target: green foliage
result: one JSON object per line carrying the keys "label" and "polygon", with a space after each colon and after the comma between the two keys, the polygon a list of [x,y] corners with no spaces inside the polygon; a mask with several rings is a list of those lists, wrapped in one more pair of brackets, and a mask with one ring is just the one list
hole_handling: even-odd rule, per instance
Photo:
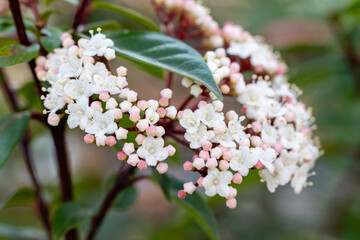
{"label": "green foliage", "polygon": [[14,193],[4,205],[3,208],[15,207],[20,206],[31,206],[35,203],[36,199],[35,191],[33,189],[29,188],[21,188]]}
{"label": "green foliage", "polygon": [[174,177],[167,174],[160,175],[160,174],[155,175],[155,171],[152,172],[156,177],[153,178],[160,186],[168,200],[172,198],[182,206],[188,213],[202,228],[206,232],[210,239],[218,239],[217,225],[214,216],[211,211],[207,204],[197,191],[192,194],[187,194],[186,199],[181,199],[177,196],[178,190],[183,190],[183,186],[182,182]]}
{"label": "green foliage", "polygon": [[25,109],[36,109],[40,111],[42,111],[43,107],[42,103],[36,92],[36,87],[34,82],[26,82],[19,90],[19,94],[25,99],[26,103]]}
{"label": "green foliage", "polygon": [[31,227],[26,227],[24,226],[18,227],[5,224],[0,224],[0,236],[5,237],[3,238],[0,237],[0,239],[21,239],[23,240],[27,239],[31,240],[36,239],[45,239],[45,235],[46,236],[44,232],[38,229]]}
{"label": "green foliage", "polygon": [[134,186],[130,186],[121,192],[116,198],[113,205],[113,209],[116,210],[121,211],[131,206],[135,201],[137,197],[137,191],[135,187]]}
{"label": "green foliage", "polygon": [[38,54],[39,48],[39,44],[34,43],[30,46],[27,47],[19,44],[9,43],[11,44],[4,44],[6,45],[1,44],[0,51],[0,67],[5,67],[15,65],[21,63],[27,62],[35,58]]}
{"label": "green foliage", "polygon": [[214,80],[210,71],[202,57],[198,52],[183,42],[173,38],[155,32],[139,31],[122,31],[109,34],[109,37],[115,42],[115,50],[118,55],[134,60],[134,61],[162,68],[189,78],[205,86],[215,94],[218,98],[222,99],[222,95],[217,85]]}
{"label": "green foliage", "polygon": [[56,211],[53,218],[52,223],[53,234],[54,240],[58,240],[59,239],[69,230],[76,227],[82,223],[90,218],[93,212],[89,210],[79,203],[73,202],[69,202],[60,206]]}
{"label": "green foliage", "polygon": [[120,14],[125,17],[139,24],[145,28],[146,29],[152,31],[161,32],[158,26],[148,18],[140,13],[137,12],[131,9],[115,4],[105,2],[101,1],[96,1],[92,3],[92,7],[96,9],[103,9],[115,12],[116,13]]}
{"label": "green foliage", "polygon": [[42,36],[40,39],[42,46],[49,52],[51,52],[56,48],[60,47],[61,43],[61,36],[63,32],[61,29],[52,27],[53,28],[50,28],[42,29],[41,33],[46,36]]}
{"label": "green foliage", "polygon": [[122,27],[120,23],[114,20],[112,20],[108,19],[110,20],[106,20],[91,22],[85,25],[84,29],[83,30],[82,28],[83,32],[87,32],[87,31],[95,29],[99,27],[101,28],[103,32],[109,31],[113,31],[121,29]]}
{"label": "green foliage", "polygon": [[25,132],[29,122],[30,116],[29,112],[22,112],[20,113],[10,114],[0,118],[0,170],[4,166],[9,157],[10,157],[11,153],[17,144],[21,139]]}

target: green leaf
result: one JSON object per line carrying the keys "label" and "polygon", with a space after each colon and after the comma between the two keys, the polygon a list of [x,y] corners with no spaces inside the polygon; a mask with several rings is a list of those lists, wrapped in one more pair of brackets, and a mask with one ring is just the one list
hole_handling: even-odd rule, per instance
{"label": "green leaf", "polygon": [[29,188],[21,188],[14,193],[4,205],[3,208],[7,208],[21,206],[30,206],[35,203],[36,199],[35,191],[33,189]]}
{"label": "green leaf", "polygon": [[123,58],[136,65],[142,70],[146,72],[155,77],[162,79],[164,79],[165,73],[164,75],[164,70],[161,68],[150,65],[146,63],[140,62],[142,61],[137,61],[131,58],[128,58],[124,56],[122,56]]}
{"label": "green leaf", "polygon": [[29,112],[23,112],[19,113],[7,115],[0,118],[0,169],[3,167],[10,156],[11,153],[24,134],[29,122],[30,116]]}
{"label": "green leaf", "polygon": [[51,9],[47,10],[43,12],[40,14],[40,18],[41,20],[46,22],[48,20],[51,15],[56,14],[63,14],[63,12],[61,10],[57,9]]}
{"label": "green leaf", "polygon": [[37,56],[38,54],[39,48],[40,50],[39,44],[35,43],[30,46],[24,46],[19,44],[15,44],[1,45],[0,50],[0,67],[12,66],[13,65],[30,61],[31,60]]}
{"label": "green leaf", "polygon": [[183,189],[183,185],[180,181],[173,177],[172,178],[172,190],[171,192],[175,200],[182,206],[183,206],[186,210],[193,218],[203,229],[208,235],[212,240],[218,239],[217,225],[214,216],[211,211],[207,204],[200,195],[196,191],[192,194],[187,194],[186,199],[181,199],[177,197],[178,191]]}
{"label": "green leaf", "polygon": [[96,9],[103,9],[111,11],[118,13],[127,18],[143,26],[145,29],[158,32],[162,32],[161,31],[157,25],[151,20],[145,16],[131,9],[115,4],[105,2],[101,1],[96,1],[92,3],[92,7]]}
{"label": "green leaf", "polygon": [[20,95],[26,100],[26,109],[33,108],[31,109],[36,109],[42,111],[43,107],[42,103],[36,92],[36,87],[34,82],[28,82],[24,84],[19,90]]}
{"label": "green leaf", "polygon": [[102,32],[118,30],[122,28],[121,24],[118,22],[114,20],[103,20],[101,21],[91,22],[85,25],[83,29],[80,30],[83,32],[88,32],[86,31],[97,29],[99,26],[102,30]]}
{"label": "green leaf", "polygon": [[58,48],[61,44],[61,36],[63,31],[61,29],[55,28],[45,28],[47,29],[42,29],[41,33],[45,35],[46,36],[42,36],[40,39],[42,45],[48,52],[52,52],[55,48]]}
{"label": "green leaf", "polygon": [[172,187],[172,180],[165,174],[159,174],[156,170],[152,168],[152,176],[154,180],[158,183],[164,194],[167,200],[170,202],[172,201],[171,189]]}
{"label": "green leaf", "polygon": [[146,64],[162,68],[189,78],[205,86],[211,91],[220,99],[222,99],[222,95],[216,83],[215,82],[209,69],[202,57],[198,52],[185,43],[176,39],[155,32],[139,31],[121,31],[108,35],[114,41],[115,45],[114,49],[118,55],[131,59],[142,62]]}
{"label": "green leaf", "polygon": [[73,202],[69,202],[60,206],[56,211],[52,222],[53,236],[55,240],[59,239],[69,230],[76,227],[86,220],[90,218],[93,212],[89,210],[79,203]]}
{"label": "green leaf", "polygon": [[9,225],[7,224],[0,224],[0,236],[5,237],[3,238],[0,237],[0,239],[23,239],[21,240],[27,239],[31,240],[38,239],[44,239],[46,238],[46,234],[41,230],[31,227],[25,227],[21,226],[21,227]]}
{"label": "green leaf", "polygon": [[116,198],[113,205],[113,209],[118,210],[123,210],[131,206],[135,201],[137,197],[137,192],[135,187],[134,186],[130,186],[121,192]]}

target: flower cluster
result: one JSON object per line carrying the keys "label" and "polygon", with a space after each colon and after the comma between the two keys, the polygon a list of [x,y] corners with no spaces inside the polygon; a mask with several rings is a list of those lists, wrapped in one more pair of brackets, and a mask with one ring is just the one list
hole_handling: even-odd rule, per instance
{"label": "flower cluster", "polygon": [[204,45],[209,46],[214,48],[223,46],[224,43],[218,23],[214,20],[210,14],[210,10],[199,3],[192,0],[153,0],[154,3],[159,12],[165,14],[166,18],[165,23],[178,17],[180,19],[179,22],[178,30],[181,36],[177,36],[181,39],[196,36],[202,36]]}
{"label": "flower cluster", "polygon": [[[123,144],[122,150],[118,154],[118,160],[126,160],[131,165],[143,170],[150,166],[155,166],[160,173],[165,173],[168,168],[167,164],[161,162],[175,153],[175,148],[170,145],[165,147],[163,136],[165,132],[165,128],[157,123],[165,122],[176,118],[177,110],[174,106],[168,106],[173,92],[169,89],[163,89],[160,93],[160,100],[139,100],[136,92],[128,88],[127,75],[127,69],[122,66],[116,69],[117,74],[113,75],[107,66],[108,61],[115,58],[115,51],[111,48],[114,43],[98,30],[96,34],[91,31],[91,40],[81,38],[76,45],[71,35],[67,33],[62,35],[62,48],[56,49],[46,57],[39,57],[36,62],[37,64],[36,71],[38,78],[44,82],[43,92],[47,92],[46,96],[42,96],[45,108],[44,113],[49,113],[47,122],[51,125],[58,125],[60,119],[66,115],[69,128],[74,128],[78,127],[86,133],[84,140],[87,144],[95,142],[99,146],[115,146],[120,140]],[[136,139],[131,139],[129,132],[136,132]]]}
{"label": "flower cluster", "polygon": [[[179,124],[186,129],[185,139],[190,143],[190,147],[198,150],[199,154],[194,156],[193,161],[184,163],[184,170],[189,170],[200,173],[201,178],[195,183],[189,182],[184,184],[184,190],[179,191],[179,197],[184,197],[194,191],[197,186],[205,187],[205,195],[212,196],[218,194],[227,199],[227,206],[231,208],[236,207],[236,190],[229,184],[242,182],[242,178],[248,175],[250,169],[260,169],[259,174],[266,183],[269,191],[274,192],[279,185],[286,185],[289,181],[297,194],[305,186],[313,184],[307,182],[307,177],[315,173],[310,171],[320,154],[317,144],[312,138],[312,126],[313,118],[310,110],[306,110],[304,104],[296,101],[300,90],[290,86],[282,75],[278,75],[271,81],[269,76],[264,77],[255,75],[247,81],[241,72],[241,63],[232,61],[227,57],[225,49],[220,48],[214,52],[210,51],[205,54],[205,59],[224,96],[234,96],[241,105],[242,112],[246,117],[239,117],[235,111],[230,111],[225,114],[221,113],[223,106],[219,101],[215,101],[211,104],[201,101],[196,111],[184,110]],[[194,96],[205,95],[215,98],[210,92],[201,88],[194,82],[188,79],[183,79],[183,85],[190,88],[190,94]]]}

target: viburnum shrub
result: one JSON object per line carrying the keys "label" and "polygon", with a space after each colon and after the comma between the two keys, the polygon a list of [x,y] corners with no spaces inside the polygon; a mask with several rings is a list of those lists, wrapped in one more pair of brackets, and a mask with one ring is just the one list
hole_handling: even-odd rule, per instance
{"label": "viburnum shrub", "polygon": [[[286,75],[287,67],[278,54],[259,36],[253,36],[239,25],[227,22],[221,27],[211,16],[208,9],[195,0],[155,0],[151,2],[159,19],[160,27],[142,15],[117,5],[96,1],[83,0],[76,10],[72,28],[64,30],[48,26],[46,17],[37,10],[37,0],[21,0],[22,8],[31,10],[35,20],[34,29],[23,19],[19,0],[10,0],[9,5],[14,20],[1,26],[5,37],[1,39],[0,67],[28,62],[34,78],[35,86],[43,105],[43,113],[29,107],[26,111],[6,116],[1,119],[1,142],[7,141],[2,145],[1,165],[5,163],[15,145],[21,140],[36,197],[35,206],[48,233],[47,237],[57,239],[65,234],[66,239],[78,239],[78,234],[75,226],[91,217],[86,239],[93,239],[116,196],[139,180],[149,178],[149,171],[140,172],[151,168],[152,179],[158,182],[169,200],[173,197],[195,213],[199,221],[211,238],[216,238],[216,231],[212,217],[202,198],[194,191],[203,187],[206,197],[220,195],[228,208],[236,208],[237,190],[250,171],[257,171],[270,192],[274,192],[278,186],[290,183],[296,193],[300,193],[304,187],[313,185],[307,178],[315,173],[311,170],[321,154],[319,141],[313,137],[314,121],[310,109],[297,99],[301,92],[296,86],[288,84]],[[115,181],[96,213],[85,211],[82,205],[73,201],[72,186],[65,146],[64,133],[66,124],[69,129],[80,128],[83,132],[84,142],[102,147],[113,147],[118,150],[117,157],[121,166]],[[55,144],[63,205],[57,208],[53,217],[49,216],[50,208],[43,198],[30,156],[28,119],[38,120],[49,128]],[[164,89],[156,89],[158,97],[154,99],[145,99],[127,85],[131,80],[126,65],[111,69],[109,63],[118,56],[127,59],[149,73],[161,78],[164,70],[168,71]],[[89,31],[97,23],[90,23],[86,20],[93,9],[103,9],[116,12],[140,24],[145,30],[113,30],[103,22]],[[174,143],[181,144],[194,152],[192,159],[182,159],[182,170],[193,172],[198,178],[196,182],[183,182],[170,175],[167,159],[177,153]],[[23,110],[5,78],[2,78],[5,92],[15,113]],[[183,88],[181,92],[172,90],[174,73],[183,76],[181,81]],[[238,105],[231,111],[224,105],[223,98],[235,98]],[[174,95],[183,96],[183,103],[177,106],[171,102]],[[17,35],[12,33],[11,25],[15,25]],[[78,214],[76,220],[70,221],[74,213]],[[190,39],[194,48],[186,44]]]}

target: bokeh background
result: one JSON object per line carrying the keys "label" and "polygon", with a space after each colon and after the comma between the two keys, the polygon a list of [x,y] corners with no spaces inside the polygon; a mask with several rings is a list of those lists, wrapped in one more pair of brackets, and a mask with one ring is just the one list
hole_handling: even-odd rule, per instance
{"label": "bokeh background", "polygon": [[[238,189],[238,207],[234,210],[227,209],[223,199],[213,198],[208,200],[217,220],[221,239],[360,239],[360,62],[355,60],[360,58],[360,0],[203,0],[204,5],[208,6],[213,16],[221,25],[228,20],[241,25],[252,33],[261,35],[280,53],[289,67],[289,81],[299,86],[304,92],[300,99],[307,105],[312,107],[318,128],[315,133],[319,136],[325,153],[318,161],[315,168],[317,175],[311,178],[315,186],[306,188],[297,196],[289,186],[277,188],[276,193],[269,193],[256,174],[249,175]],[[106,219],[96,239],[207,239],[206,235],[191,217],[178,204],[167,202],[159,187],[151,181],[141,181],[136,185],[137,195],[135,202],[126,210],[112,211]],[[113,149],[84,145],[81,131],[67,131],[67,140],[72,168],[76,200],[96,209],[105,193],[107,183],[119,164]],[[49,132],[36,123],[32,123],[32,150],[36,163],[37,171],[48,200],[56,205],[59,198],[53,146]],[[41,236],[41,226],[33,209],[25,206],[0,210],[0,239],[36,239]],[[0,172],[0,201],[5,202],[17,188],[31,185],[23,162],[21,151],[16,149],[8,163]],[[114,64],[123,64],[128,67],[130,87],[136,89],[142,98],[157,98],[164,82],[138,70],[130,63],[123,61]],[[17,65],[4,70],[11,82],[12,87],[26,97],[32,86],[26,83],[32,79],[26,65]],[[67,2],[55,1],[47,6],[40,4],[41,11],[51,8],[58,9],[63,13],[50,18],[50,24],[65,28],[70,26],[75,7],[71,4]],[[184,174],[181,170],[182,162],[191,157],[191,152],[180,148],[178,157],[171,160],[171,172],[183,180],[195,179],[195,174]],[[149,0],[112,0],[136,10],[157,21]],[[97,10],[89,17],[93,21],[116,19],[123,27],[140,28],[137,25],[118,15]],[[180,103],[185,89],[176,81],[175,103]],[[0,94],[0,116],[10,112],[5,98]],[[228,100],[228,105],[237,108],[232,102]],[[31,104],[38,104],[36,97]],[[87,223],[81,228],[86,229]]]}

